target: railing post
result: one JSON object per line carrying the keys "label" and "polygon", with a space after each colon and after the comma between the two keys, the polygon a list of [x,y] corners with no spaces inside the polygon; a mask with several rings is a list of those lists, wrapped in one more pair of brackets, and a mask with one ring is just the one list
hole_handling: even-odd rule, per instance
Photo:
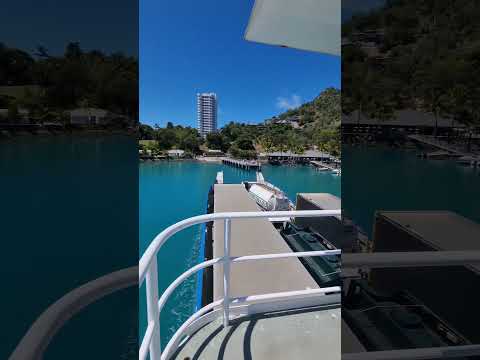
{"label": "railing post", "polygon": [[229,324],[229,316],[230,294],[230,245],[231,223],[231,218],[226,218],[224,222],[224,252],[223,269],[224,277],[223,281],[224,289],[223,314],[223,325],[225,329]]}
{"label": "railing post", "polygon": [[155,324],[154,328],[151,342],[149,347],[151,360],[160,360],[161,353],[160,332],[160,325],[158,307],[159,296],[158,293],[158,271],[157,260],[156,255],[151,263],[146,275],[146,288],[147,310],[148,323],[152,322]]}

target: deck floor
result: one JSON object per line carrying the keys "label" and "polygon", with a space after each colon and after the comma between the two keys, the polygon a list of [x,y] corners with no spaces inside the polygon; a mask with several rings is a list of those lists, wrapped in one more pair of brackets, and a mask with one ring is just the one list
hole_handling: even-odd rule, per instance
{"label": "deck floor", "polygon": [[[234,264],[231,268],[231,282],[230,297],[236,297],[260,294],[318,288],[317,284],[302,264],[298,258],[289,258],[285,259],[267,260]],[[267,219],[233,219],[231,225],[231,256],[293,252],[279,233]],[[215,212],[250,211],[260,211],[260,209],[241,184],[215,184],[214,208]],[[215,221],[213,239],[213,257],[223,257],[223,238],[224,226],[223,221]],[[214,269],[214,301],[223,298],[223,268],[217,265]]]}
{"label": "deck floor", "polygon": [[316,308],[299,311],[287,311],[258,315],[232,320],[230,326],[223,329],[222,320],[218,319],[202,328],[189,339],[178,352],[174,358],[180,360],[219,360],[223,359],[234,360],[280,360],[305,359],[340,360],[341,354],[341,314],[340,307],[331,308]]}

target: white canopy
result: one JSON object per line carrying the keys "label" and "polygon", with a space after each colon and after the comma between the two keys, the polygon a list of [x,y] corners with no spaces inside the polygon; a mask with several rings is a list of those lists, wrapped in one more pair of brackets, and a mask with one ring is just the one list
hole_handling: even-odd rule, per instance
{"label": "white canopy", "polygon": [[341,52],[341,0],[255,0],[255,4],[251,14],[245,36],[246,40],[257,42],[306,50],[335,55],[339,56]]}

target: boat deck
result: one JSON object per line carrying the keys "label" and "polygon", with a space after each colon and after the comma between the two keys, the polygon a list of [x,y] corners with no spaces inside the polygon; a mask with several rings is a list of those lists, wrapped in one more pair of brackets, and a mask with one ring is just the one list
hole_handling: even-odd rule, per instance
{"label": "boat deck", "polygon": [[326,308],[312,308],[299,311],[287,311],[255,315],[244,318],[233,320],[227,328],[223,328],[221,319],[208,324],[195,333],[180,349],[174,358],[179,360],[192,359],[200,360],[223,359],[236,360],[255,359],[262,360],[271,359],[280,360],[320,358],[326,360],[340,360],[341,354],[341,313],[340,306]]}
{"label": "boat deck", "polygon": [[[255,262],[249,262],[233,264],[231,268],[230,296],[235,297],[260,294],[318,288],[316,283],[297,257],[284,259],[266,260]],[[292,252],[289,246],[270,222],[266,219],[242,219],[231,222],[231,256],[260,254]],[[244,186],[240,184],[216,184],[214,188],[214,212],[251,211],[260,211],[259,207],[249,195]],[[223,257],[223,248],[224,228],[223,221],[216,221],[214,225],[213,238],[213,258]],[[223,268],[217,265],[214,269],[213,284],[213,295],[214,301],[223,298]]]}

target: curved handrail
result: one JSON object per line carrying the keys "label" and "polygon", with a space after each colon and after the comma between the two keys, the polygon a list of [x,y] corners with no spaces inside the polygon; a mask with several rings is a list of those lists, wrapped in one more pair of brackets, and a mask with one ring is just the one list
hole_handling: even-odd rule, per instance
{"label": "curved handrail", "polygon": [[71,291],[51,305],[40,315],[24,336],[14,351],[9,358],[9,360],[38,360],[42,358],[45,350],[57,332],[68,320],[85,307],[94,302],[112,293],[138,284],[138,267],[134,266],[111,273],[89,282]]}
{"label": "curved handrail", "polygon": [[[224,284],[223,313],[224,326],[228,326],[230,300],[229,295],[230,263],[235,261],[258,260],[267,258],[300,257],[300,253],[252,255],[238,258],[230,257],[230,226],[231,219],[277,218],[294,217],[312,217],[335,216],[341,215],[341,210],[306,210],[304,211],[269,211],[247,212],[231,212],[215,213],[197,216],[186,219],[170,226],[156,236],[146,250],[140,260],[139,265],[139,287],[146,280],[147,319],[148,341],[142,340],[141,350],[143,354],[149,348],[151,358],[166,358],[161,354],[159,321],[161,308],[176,287],[187,277],[193,273],[207,266],[213,265],[221,261],[224,267]],[[224,256],[219,259],[210,260],[209,262],[200,264],[189,270],[174,281],[161,296],[160,300],[158,294],[158,265],[156,256],[162,245],[171,237],[178,232],[191,226],[223,219],[225,223]]]}
{"label": "curved handrail", "polygon": [[143,283],[146,273],[151,262],[168,238],[180,231],[191,226],[207,222],[218,220],[222,220],[230,218],[239,219],[264,218],[301,217],[337,216],[341,215],[341,210],[306,210],[304,211],[296,211],[246,212],[231,212],[215,213],[197,216],[186,219],[171,225],[156,236],[146,250],[140,260],[139,265],[139,286]]}
{"label": "curved handrail", "polygon": [[[248,261],[300,257],[341,255],[341,250],[328,250],[324,251],[315,251],[291,253],[252,255],[229,258],[232,263]],[[200,263],[184,272],[173,282],[168,287],[162,295],[158,303],[158,312],[160,313],[170,296],[179,285],[190,276],[207,267],[213,266],[222,262],[225,258],[217,258]],[[162,355],[162,359],[166,359],[171,352],[175,351],[175,347],[183,333],[188,327],[193,322],[208,311],[219,305],[223,304],[226,299],[222,298],[212,303],[207,305],[196,312],[177,330],[168,343]],[[152,338],[151,334],[155,328],[155,324],[149,323],[147,330],[141,344],[139,360],[145,359],[147,354],[147,350]],[[239,298],[231,299],[231,303],[239,304],[256,300],[274,300],[280,295],[278,294],[268,294],[249,296]],[[301,290],[285,293],[279,293],[282,295],[288,294],[303,295],[309,295],[313,293],[341,292],[339,286],[325,288]]]}

